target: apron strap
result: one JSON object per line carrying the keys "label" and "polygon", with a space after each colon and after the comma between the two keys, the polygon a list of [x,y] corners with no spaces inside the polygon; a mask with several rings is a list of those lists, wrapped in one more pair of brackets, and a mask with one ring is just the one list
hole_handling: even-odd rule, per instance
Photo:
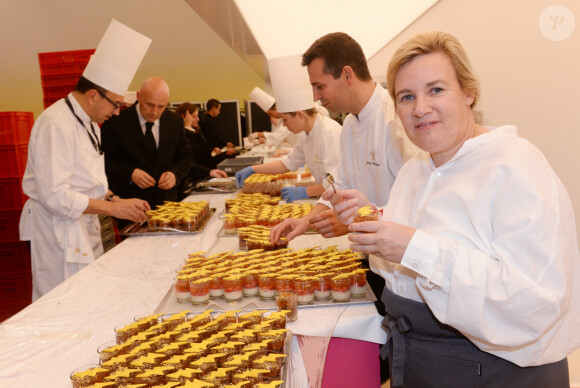
{"label": "apron strap", "polygon": [[[382,325],[389,333],[393,343],[393,353],[391,378],[392,382],[392,386],[403,386],[403,382],[405,361],[405,338],[404,333],[410,331],[412,327],[408,319],[404,317],[397,319],[395,319],[386,314],[382,322]],[[388,356],[388,341],[380,350],[380,354],[383,360]]]}

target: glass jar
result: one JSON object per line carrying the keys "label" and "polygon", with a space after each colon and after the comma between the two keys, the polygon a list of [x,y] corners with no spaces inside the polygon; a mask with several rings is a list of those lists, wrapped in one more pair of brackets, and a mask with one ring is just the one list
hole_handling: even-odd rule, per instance
{"label": "glass jar", "polygon": [[259,274],[258,279],[259,291],[260,299],[265,300],[273,300],[276,295],[276,286],[275,282],[277,275],[270,273],[265,274]]}
{"label": "glass jar", "polygon": [[208,304],[210,297],[210,278],[202,278],[200,279],[194,280],[190,282],[190,287],[191,301],[193,305],[197,306],[204,305]]}
{"label": "glass jar", "polygon": [[366,271],[362,269],[355,271],[351,273],[352,277],[351,290],[351,296],[354,298],[364,298],[366,295],[366,283],[367,285],[366,276]]}
{"label": "glass jar", "polygon": [[295,292],[297,296],[297,302],[299,305],[310,304],[314,301],[314,283],[313,278],[307,277],[299,278],[294,279],[293,283]]}
{"label": "glass jar", "polygon": [[331,296],[331,290],[330,281],[332,276],[329,274],[322,274],[315,276],[314,285],[314,300],[328,300]]}
{"label": "glass jar", "polygon": [[224,294],[223,277],[225,276],[222,274],[214,274],[207,277],[209,277],[210,278],[209,287],[210,298],[212,299],[223,298]]}
{"label": "glass jar", "polygon": [[276,299],[277,311],[286,311],[286,316],[287,322],[292,322],[296,320],[298,313],[298,309],[297,296],[294,290],[281,290],[276,292]]}
{"label": "glass jar", "polygon": [[90,364],[78,368],[73,371],[70,376],[71,382],[74,388],[88,387],[95,384],[105,382],[104,378],[111,373],[111,370],[103,368],[99,365],[94,364]]}
{"label": "glass jar", "polygon": [[240,301],[243,296],[243,281],[242,275],[237,274],[235,275],[230,275],[223,278],[224,292],[224,296],[227,302],[233,302]]}
{"label": "glass jar", "polygon": [[186,303],[191,301],[190,286],[190,279],[189,275],[181,275],[176,277],[174,288],[176,296],[178,302],[182,303]]}
{"label": "glass jar", "polygon": [[331,278],[331,296],[334,302],[345,302],[350,300],[351,294],[350,290],[351,288],[351,277],[347,274],[340,274]]}
{"label": "glass jar", "polygon": [[259,294],[258,275],[257,271],[249,271],[244,274],[243,279],[243,292],[245,297],[251,297],[255,296]]}
{"label": "glass jar", "polygon": [[293,279],[295,278],[292,276],[284,275],[276,278],[275,282],[276,286],[276,290],[277,292],[284,291],[294,290]]}

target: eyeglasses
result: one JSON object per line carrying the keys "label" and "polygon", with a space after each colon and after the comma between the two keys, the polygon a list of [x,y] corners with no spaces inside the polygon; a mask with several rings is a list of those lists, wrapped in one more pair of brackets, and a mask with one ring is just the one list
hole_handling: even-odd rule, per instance
{"label": "eyeglasses", "polygon": [[102,97],[112,104],[114,107],[113,111],[117,110],[117,109],[121,108],[122,105],[116,103],[109,98],[102,92],[98,90],[97,91],[101,97]]}

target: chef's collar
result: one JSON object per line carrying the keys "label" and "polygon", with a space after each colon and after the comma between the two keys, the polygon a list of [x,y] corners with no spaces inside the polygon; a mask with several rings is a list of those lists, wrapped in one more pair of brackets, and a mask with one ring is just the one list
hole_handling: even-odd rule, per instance
{"label": "chef's collar", "polygon": [[79,103],[74,96],[72,92],[67,96],[73,107],[74,111],[75,114],[80,118],[82,122],[87,124],[89,127],[92,121],[91,119]]}
{"label": "chef's collar", "polygon": [[355,117],[359,122],[370,116],[372,114],[372,110],[374,105],[372,102],[376,99],[378,99],[382,98],[381,96],[380,89],[382,89],[382,87],[379,83],[375,82],[375,88],[371,96],[363,108],[359,113],[357,116],[357,114],[353,114]]}

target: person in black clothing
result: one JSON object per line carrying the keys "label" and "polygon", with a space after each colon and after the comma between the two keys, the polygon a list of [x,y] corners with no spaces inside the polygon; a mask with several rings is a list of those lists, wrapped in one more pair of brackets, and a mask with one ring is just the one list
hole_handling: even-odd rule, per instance
{"label": "person in black clothing", "polygon": [[183,118],[186,131],[185,135],[187,139],[192,153],[193,163],[188,174],[183,181],[181,192],[183,192],[196,183],[209,177],[222,178],[227,178],[227,174],[223,171],[215,168],[216,160],[223,159],[218,156],[212,157],[210,150],[205,141],[204,136],[200,133],[199,120],[199,113],[198,106],[188,102],[185,102],[178,106],[175,112]]}
{"label": "person in black clothing", "polygon": [[166,201],[178,201],[178,186],[190,170],[193,160],[185,134],[183,119],[175,113],[165,109],[169,98],[169,87],[165,81],[157,77],[152,77],[145,81],[137,94],[138,103],[128,108],[122,110],[120,114],[107,121],[102,127],[102,147],[105,153],[105,169],[111,191],[123,198],[139,198],[147,201],[152,209]]}
{"label": "person in black clothing", "polygon": [[[196,105],[189,103],[183,103],[176,109],[176,113],[183,117],[186,131],[186,137],[189,143],[193,157],[195,162],[208,170],[216,169],[217,164],[224,160],[227,156],[224,152],[217,155],[213,153],[213,149],[205,135],[201,129],[199,123],[199,111]],[[185,121],[189,121],[189,124]]]}
{"label": "person in black clothing", "polygon": [[[225,153],[224,157],[231,157],[235,156],[235,151],[233,143],[224,141],[220,137],[216,120],[220,113],[221,107],[221,103],[215,99],[209,99],[206,104],[206,112],[199,124],[202,132],[213,154],[217,156]],[[225,147],[225,151],[221,151],[224,149]]]}

